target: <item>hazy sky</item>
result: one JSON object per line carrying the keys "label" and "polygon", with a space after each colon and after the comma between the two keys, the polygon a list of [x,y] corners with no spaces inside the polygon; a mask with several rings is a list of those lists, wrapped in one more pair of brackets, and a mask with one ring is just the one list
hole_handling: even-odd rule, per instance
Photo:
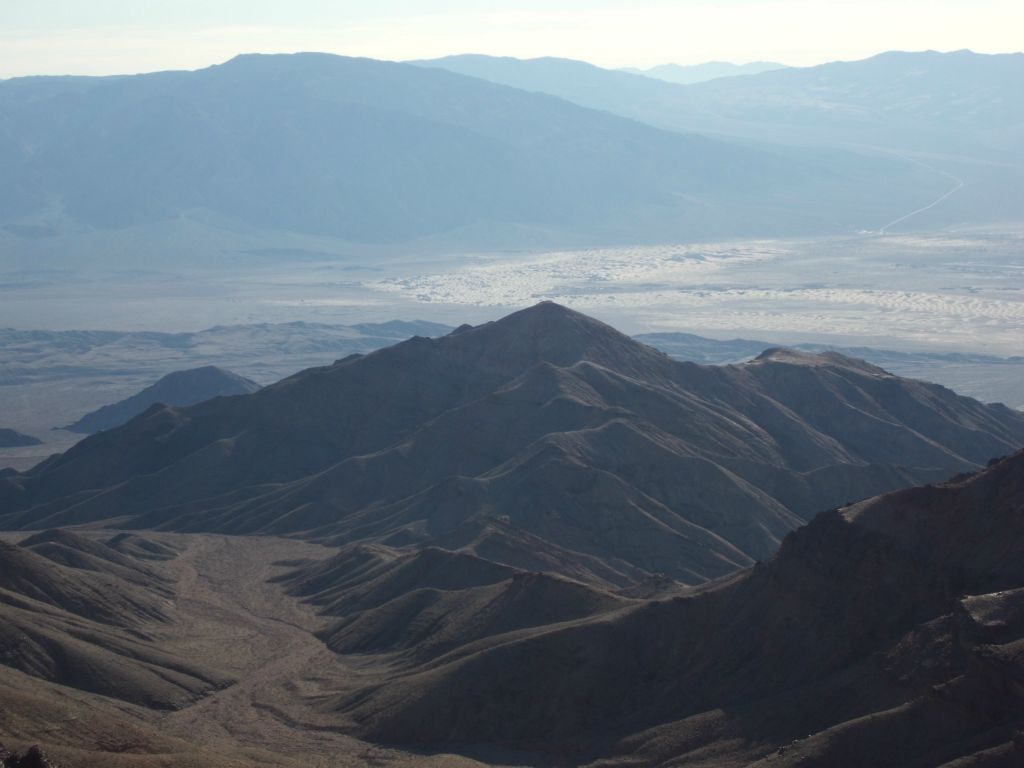
{"label": "hazy sky", "polygon": [[665,62],[694,63],[714,59],[740,62],[767,59],[798,65],[864,57],[886,50],[961,49],[995,53],[1021,49],[1024,30],[1024,0],[632,0],[521,0],[517,2],[463,0],[0,0],[0,78],[29,74],[104,74],[201,67],[226,60],[237,53],[312,50],[388,59],[422,58],[469,52],[526,57],[553,55],[586,60],[604,66],[646,66]]}

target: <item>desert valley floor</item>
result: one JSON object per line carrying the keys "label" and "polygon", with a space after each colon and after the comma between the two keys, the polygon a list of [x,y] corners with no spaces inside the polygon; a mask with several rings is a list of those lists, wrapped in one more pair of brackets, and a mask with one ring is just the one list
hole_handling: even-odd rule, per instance
{"label": "desert valley floor", "polygon": [[[366,743],[345,734],[344,724],[323,714],[319,701],[333,691],[381,677],[389,667],[388,657],[336,657],[314,633],[329,623],[309,606],[286,595],[271,579],[288,569],[279,562],[326,557],[331,551],[318,545],[274,537],[154,534],[152,538],[182,552],[171,562],[158,567],[174,584],[168,601],[177,621],[142,628],[161,650],[213,669],[234,682],[177,711],[161,712],[63,688],[54,696],[53,687],[6,667],[0,667],[7,704],[0,716],[0,724],[11,747],[17,741],[41,743],[47,752],[76,766],[163,766],[172,754],[176,765],[361,766],[474,766],[477,761],[450,755],[426,756]],[[83,752],[98,748],[114,753],[92,758]],[[135,752],[118,759],[117,752]]]}

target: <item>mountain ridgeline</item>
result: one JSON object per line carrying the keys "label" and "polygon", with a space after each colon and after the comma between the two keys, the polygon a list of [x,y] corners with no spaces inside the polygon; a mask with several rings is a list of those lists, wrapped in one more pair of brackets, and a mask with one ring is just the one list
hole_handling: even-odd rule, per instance
{"label": "mountain ridgeline", "polygon": [[742,136],[761,141],[801,142],[809,139],[822,146],[857,144],[910,152],[927,151],[989,158],[1020,158],[1024,117],[1024,102],[1018,86],[1024,76],[1024,53],[988,55],[964,51],[950,53],[892,51],[859,61],[835,62],[809,67],[782,67],[742,77],[725,77],[684,86],[624,71],[607,70],[579,61],[558,58],[520,59],[474,55],[454,56],[416,63],[422,66],[437,67],[509,86],[556,95],[571,102],[673,129]]}
{"label": "mountain ridgeline", "polygon": [[[1017,190],[1024,181],[1021,162],[1024,145],[1024,53],[988,55],[964,51],[889,52],[860,61],[834,62],[811,67],[786,67],[740,77],[723,77],[686,86],[624,71],[607,70],[579,61],[551,58],[525,60],[474,55],[448,57],[419,63],[514,87],[555,95],[580,105],[603,110],[667,129],[790,146],[795,161],[825,160],[826,148],[859,149],[864,193],[890,161],[902,158],[929,174],[941,193],[963,183],[941,207],[912,222],[918,228],[966,220],[982,222],[1019,221],[1024,212]],[[832,155],[831,162],[844,163],[843,155]],[[890,182],[901,183],[889,167]]]}
{"label": "mountain ridgeline", "polygon": [[677,362],[591,318],[549,302],[435,339],[417,337],[383,350],[305,371],[252,394],[220,398],[186,408],[155,406],[126,425],[93,436],[28,472],[0,478],[0,526],[33,529],[117,520],[120,527],[228,533],[299,534],[337,546],[370,545],[386,553],[433,546],[510,567],[547,571],[604,589],[632,588],[663,576],[689,585],[720,577],[772,555],[785,535],[825,509],[914,483],[939,481],[1024,445],[1024,415],[1002,406],[982,404],[936,385],[895,377],[876,367],[835,353],[811,354],[775,348],[746,363],[719,367]]}
{"label": "mountain ridgeline", "polygon": [[96,258],[104,243],[130,243],[140,265],[163,254],[199,261],[252,247],[274,233],[283,253],[300,247],[331,251],[345,243],[367,245],[389,243],[521,245],[659,242],[700,237],[849,232],[874,227],[933,199],[948,184],[934,173],[900,157],[806,150],[699,136],[689,126],[622,106],[689,102],[685,87],[572,62],[571,88],[562,89],[546,64],[534,78],[507,78],[520,88],[488,82],[475,64],[460,75],[441,68],[316,54],[242,56],[205,70],[112,77],[21,78],[0,82],[0,163],[6,182],[0,190],[0,246],[27,260]]}
{"label": "mountain ridgeline", "polygon": [[180,407],[154,405],[127,423],[93,435],[26,473],[0,473],[0,738],[21,752],[36,742],[63,764],[202,765],[366,765],[367,755],[386,754],[395,768],[460,765],[680,766],[1016,768],[1024,751],[1024,450],[1024,415],[833,352],[770,348],[747,362],[716,367],[680,362],[584,315],[546,302],[499,320],[344,358],[251,392]]}

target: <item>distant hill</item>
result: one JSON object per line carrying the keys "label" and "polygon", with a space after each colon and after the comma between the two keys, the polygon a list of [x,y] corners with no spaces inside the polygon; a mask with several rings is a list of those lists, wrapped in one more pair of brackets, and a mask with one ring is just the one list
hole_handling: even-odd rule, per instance
{"label": "distant hill", "polygon": [[[133,252],[136,266],[173,260],[196,265],[270,241],[282,260],[315,237],[319,250],[418,242],[428,247],[630,242],[728,235],[854,231],[933,194],[937,182],[915,165],[898,159],[786,151],[658,129],[608,112],[604,96],[584,106],[517,89],[431,67],[318,54],[244,55],[205,70],[118,77],[21,78],[0,82],[0,166],[6,170],[0,197],[0,250],[27,264],[87,262],[114,248]],[[592,92],[618,98],[605,84],[609,76],[627,80],[627,99],[650,103],[641,88],[680,88],[649,78],[594,69],[601,75]]]}
{"label": "distant hill", "polygon": [[33,529],[115,519],[132,528],[240,533],[303,534],[333,545],[431,546],[464,552],[511,567],[547,571],[604,588],[637,586],[662,573],[687,585],[724,575],[771,555],[785,535],[824,508],[912,483],[936,480],[977,466],[1024,443],[1024,414],[964,398],[936,385],[901,379],[869,364],[828,351],[820,355],[776,348],[738,366],[702,366],[679,362],[592,319],[554,304],[545,303],[477,327],[464,326],[438,339],[416,337],[395,346],[299,373],[248,396],[215,399],[187,408],[157,408],[121,427],[97,434],[28,472],[0,477],[0,526]]}
{"label": "distant hill", "polygon": [[713,61],[695,65],[664,64],[652,67],[645,70],[632,68],[623,70],[635,74],[639,74],[669,82],[687,85],[726,77],[758,74],[763,72],[786,68],[786,65],[770,62],[753,62],[739,65],[727,62]]}
{"label": "distant hill", "polygon": [[249,394],[259,389],[259,385],[238,375],[214,366],[205,366],[168,374],[152,385],[133,396],[87,414],[64,429],[85,434],[90,434],[120,426],[156,404],[179,406],[188,406],[216,397]]}
{"label": "distant hill", "polygon": [[0,428],[0,448],[6,448],[27,447],[42,444],[39,439],[8,428]]}

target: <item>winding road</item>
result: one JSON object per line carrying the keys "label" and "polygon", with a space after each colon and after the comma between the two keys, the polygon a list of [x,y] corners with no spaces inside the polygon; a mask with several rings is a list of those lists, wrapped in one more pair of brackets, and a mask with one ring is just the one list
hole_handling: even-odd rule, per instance
{"label": "winding road", "polygon": [[950,173],[937,168],[915,158],[900,154],[893,153],[902,158],[948,178],[954,182],[954,186],[931,203],[901,216],[886,224],[878,230],[878,234],[884,236],[889,234],[888,230],[897,225],[906,221],[915,216],[934,208],[960,190],[965,184],[964,180]]}

